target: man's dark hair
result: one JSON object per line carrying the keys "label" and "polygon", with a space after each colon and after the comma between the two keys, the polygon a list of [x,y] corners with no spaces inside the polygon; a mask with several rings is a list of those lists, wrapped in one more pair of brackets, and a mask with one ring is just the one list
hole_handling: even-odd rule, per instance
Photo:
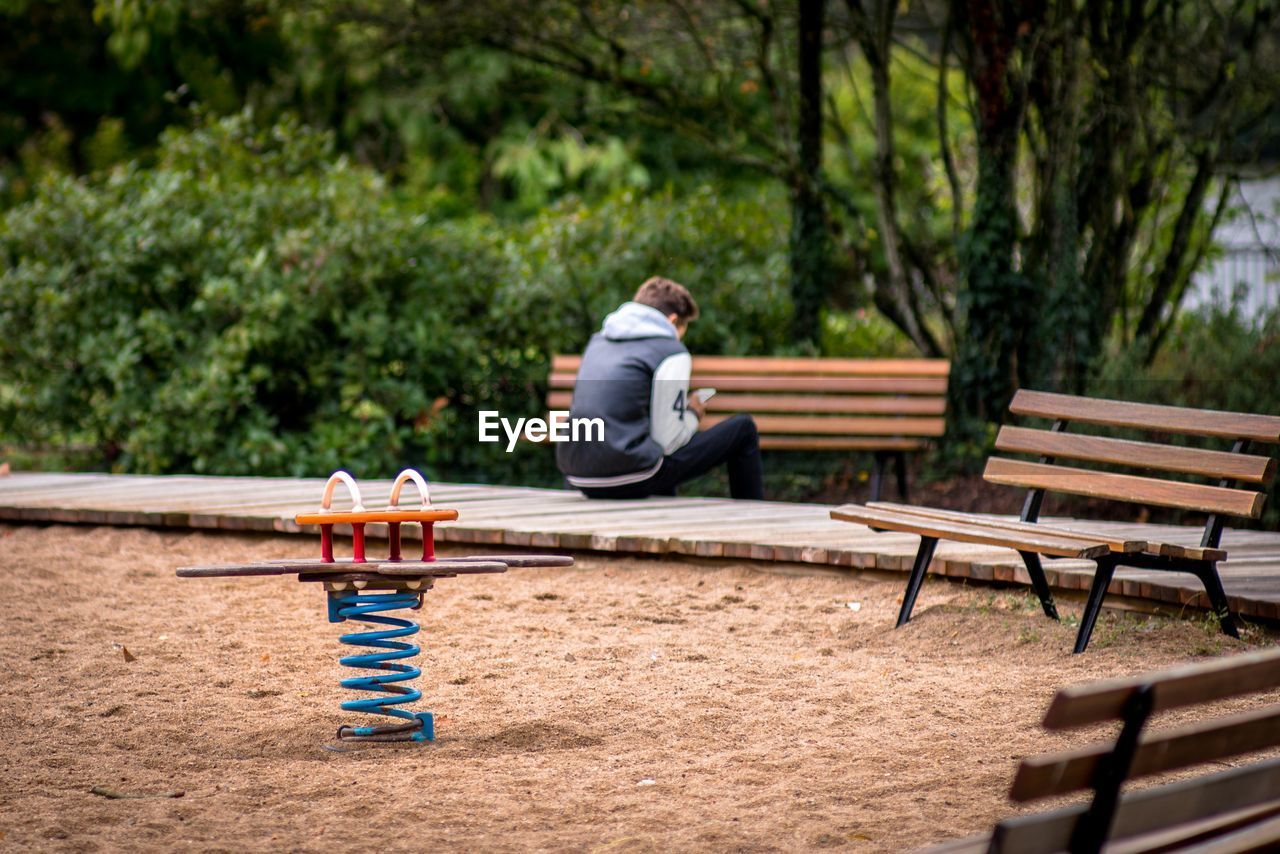
{"label": "man's dark hair", "polygon": [[675,314],[679,323],[686,324],[699,316],[699,308],[687,288],[677,282],[661,277],[652,277],[643,283],[635,294],[634,301],[661,311],[665,315]]}

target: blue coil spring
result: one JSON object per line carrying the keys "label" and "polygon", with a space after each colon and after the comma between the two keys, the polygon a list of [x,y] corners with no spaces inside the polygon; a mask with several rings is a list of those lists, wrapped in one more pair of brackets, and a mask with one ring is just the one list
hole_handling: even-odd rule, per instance
{"label": "blue coil spring", "polygon": [[377,693],[381,696],[345,701],[340,706],[344,710],[402,719],[404,723],[369,726],[341,726],[337,732],[338,739],[352,741],[434,741],[433,719],[430,712],[414,712],[397,707],[420,700],[421,692],[403,683],[421,676],[419,668],[402,662],[419,654],[420,647],[399,639],[414,636],[420,629],[415,621],[385,615],[381,612],[420,607],[421,593],[404,591],[376,593],[329,591],[329,621],[334,622],[353,620],[389,628],[342,635],[338,640],[345,645],[373,648],[376,652],[347,656],[340,659],[342,666],[377,671],[373,674],[343,679],[340,683],[343,688]]}

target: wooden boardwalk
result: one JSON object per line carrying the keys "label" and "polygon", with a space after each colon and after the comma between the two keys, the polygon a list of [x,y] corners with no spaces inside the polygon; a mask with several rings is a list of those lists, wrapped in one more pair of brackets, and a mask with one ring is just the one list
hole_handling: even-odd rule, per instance
{"label": "wooden boardwalk", "polygon": [[[458,522],[437,524],[437,539],[444,542],[736,559],[907,572],[919,543],[915,535],[873,532],[867,528],[830,519],[828,505],[698,498],[654,498],[641,501],[589,501],[573,491],[439,483],[431,485],[432,503],[459,510]],[[292,519],[296,513],[316,509],[324,482],[320,479],[19,473],[0,478],[0,521],[152,526],[298,533],[302,530]],[[1280,533],[1229,529],[1222,538],[1231,558],[1219,567],[1233,608],[1246,617],[1280,620]],[[1008,549],[942,542],[931,566],[933,572],[957,578],[1030,583],[1016,553]],[[1110,589],[1114,594],[1178,606],[1206,607],[1198,582],[1189,575],[1121,569]],[[1088,527],[1135,538],[1198,546],[1200,529],[1089,521]],[[1058,559],[1045,564],[1050,584],[1062,590],[1086,590],[1092,577],[1092,562]],[[367,507],[386,506],[391,481],[360,481]],[[370,526],[369,537],[385,537],[385,528]],[[350,506],[339,490],[338,508]],[[1045,519],[1070,527],[1070,519]]]}

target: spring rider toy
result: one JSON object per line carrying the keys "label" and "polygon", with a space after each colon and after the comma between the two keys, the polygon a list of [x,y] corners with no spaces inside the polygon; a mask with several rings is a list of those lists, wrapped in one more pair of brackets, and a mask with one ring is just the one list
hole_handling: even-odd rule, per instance
{"label": "spring rider toy", "polygon": [[[357,621],[375,626],[374,630],[343,634],[339,643],[374,650],[341,658],[340,665],[373,673],[342,679],[341,687],[376,695],[342,702],[341,709],[393,718],[396,722],[365,726],[343,725],[337,731],[338,740],[359,742],[434,741],[433,713],[400,708],[421,699],[421,692],[405,684],[421,676],[421,670],[407,662],[421,652],[420,647],[404,640],[419,633],[418,623],[401,616],[391,616],[386,612],[421,609],[425,592],[439,579],[465,574],[500,573],[511,567],[572,566],[573,557],[553,555],[484,555],[437,559],[434,548],[434,523],[457,520],[457,510],[431,507],[427,480],[416,470],[406,469],[395,478],[386,510],[365,510],[357,483],[346,471],[335,471],[326,482],[319,512],[298,514],[295,519],[300,525],[318,525],[321,533],[321,554],[318,560],[290,559],[234,565],[182,567],[176,573],[182,578],[296,575],[299,581],[321,583],[327,595],[329,622]],[[389,553],[384,561],[366,557],[365,527],[375,522],[388,525]],[[401,526],[408,522],[422,525],[422,558],[406,560],[401,553]],[[338,524],[351,525],[354,552],[350,558],[333,557],[333,529]],[[348,491],[354,506],[348,512],[330,509],[335,488],[341,483]],[[399,504],[402,488],[412,482],[421,500],[418,509],[402,509]]]}

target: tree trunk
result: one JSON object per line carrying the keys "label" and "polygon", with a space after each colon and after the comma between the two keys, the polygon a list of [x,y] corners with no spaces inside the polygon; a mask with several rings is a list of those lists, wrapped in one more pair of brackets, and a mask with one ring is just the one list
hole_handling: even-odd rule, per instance
{"label": "tree trunk", "polygon": [[830,270],[829,231],[824,201],[820,188],[822,133],[822,97],[821,60],[824,19],[824,0],[801,0],[799,6],[798,95],[798,172],[791,182],[792,222],[790,236],[790,259],[791,289],[794,309],[792,331],[796,341],[816,343],[820,336],[821,311],[825,303],[829,287]]}
{"label": "tree trunk", "polygon": [[1178,305],[1170,298],[1181,291],[1180,282],[1192,273],[1185,261],[1192,255],[1192,234],[1197,223],[1203,219],[1204,202],[1216,162],[1215,151],[1208,146],[1197,154],[1195,173],[1178,216],[1165,258],[1149,299],[1138,323],[1134,339],[1146,343],[1145,360],[1148,364],[1155,356],[1155,335],[1167,313],[1175,311]]}
{"label": "tree trunk", "polygon": [[875,156],[872,187],[876,198],[877,222],[888,274],[886,283],[876,282],[875,303],[912,341],[927,356],[940,356],[943,348],[925,322],[926,308],[919,297],[913,271],[908,265],[908,244],[898,219],[896,154],[893,133],[893,115],[890,84],[895,4],[888,3],[876,9],[874,14],[867,16],[860,3],[850,1],[850,8],[855,16],[855,31],[871,73],[874,109]]}
{"label": "tree trunk", "polygon": [[958,18],[963,21],[970,47],[969,74],[976,94],[978,166],[976,196],[970,226],[961,239],[958,255],[960,278],[958,309],[960,333],[951,374],[951,435],[963,441],[976,441],[985,435],[984,423],[1001,420],[1017,384],[1017,354],[1033,313],[1031,289],[1015,264],[1019,233],[1014,191],[1023,96],[1013,63],[1018,41],[1033,23],[1025,8],[992,0],[959,0]]}
{"label": "tree trunk", "polygon": [[1055,3],[1035,63],[1031,102],[1039,119],[1039,145],[1031,145],[1035,158],[1036,191],[1034,228],[1023,240],[1023,270],[1033,282],[1039,299],[1035,332],[1023,339],[1019,357],[1019,383],[1041,389],[1082,393],[1099,344],[1092,339],[1092,299],[1083,283],[1080,261],[1082,238],[1076,195],[1080,169],[1081,101],[1078,21],[1071,4]]}

